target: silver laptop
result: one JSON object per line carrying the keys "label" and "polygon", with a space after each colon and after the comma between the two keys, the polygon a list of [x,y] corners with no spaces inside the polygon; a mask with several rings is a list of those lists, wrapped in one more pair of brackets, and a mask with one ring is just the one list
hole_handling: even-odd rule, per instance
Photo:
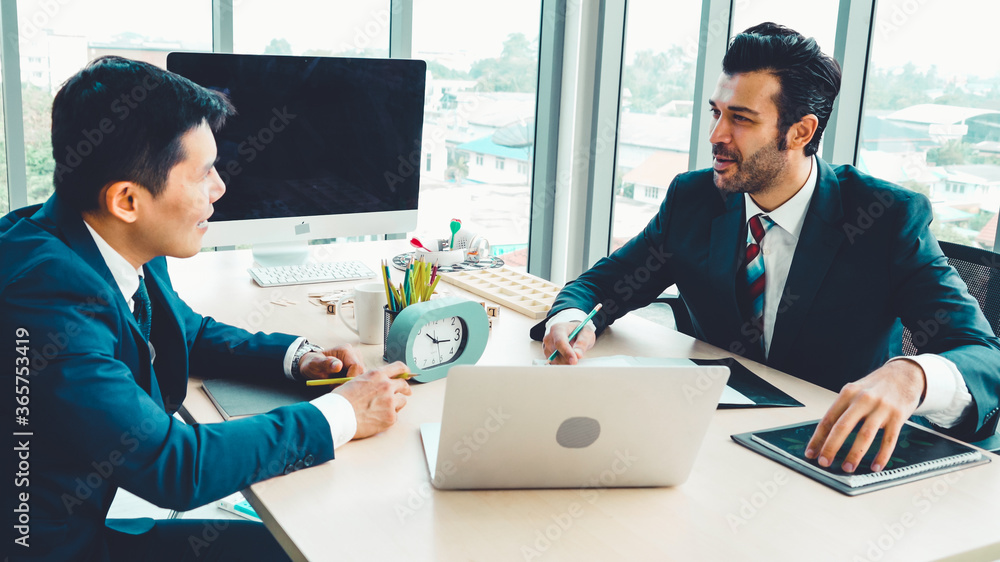
{"label": "silver laptop", "polygon": [[491,489],[674,486],[686,481],[729,376],[729,368],[720,366],[611,368],[600,366],[455,366],[449,371],[441,423],[421,424],[421,435],[432,483],[438,489]]}

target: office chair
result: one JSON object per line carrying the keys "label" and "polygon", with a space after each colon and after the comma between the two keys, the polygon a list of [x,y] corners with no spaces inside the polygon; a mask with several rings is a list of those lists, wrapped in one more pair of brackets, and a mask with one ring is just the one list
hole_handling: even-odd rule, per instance
{"label": "office chair", "polygon": [[653,300],[651,304],[656,303],[668,305],[671,309],[675,324],[675,330],[689,336],[695,337],[691,317],[685,303],[680,295],[668,295],[664,294]]}
{"label": "office chair", "polygon": [[[942,241],[940,245],[951,266],[955,268],[968,287],[969,292],[978,302],[995,335],[1000,327],[1000,255],[991,251]],[[1000,432],[988,438],[972,444],[1000,455]],[[902,355],[914,355],[918,352],[912,342],[912,333],[904,327],[902,341]]]}
{"label": "office chair", "polygon": [[[947,242],[940,242],[941,247],[951,266],[955,268],[968,287],[969,293],[976,299],[995,335],[1000,327],[1000,255],[991,251]],[[911,340],[912,335],[908,329],[904,328],[902,340],[902,350],[904,355],[915,355],[917,351]]]}

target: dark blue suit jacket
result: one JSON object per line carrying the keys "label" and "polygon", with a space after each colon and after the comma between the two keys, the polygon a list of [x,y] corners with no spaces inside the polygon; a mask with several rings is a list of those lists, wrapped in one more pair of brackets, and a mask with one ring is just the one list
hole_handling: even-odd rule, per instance
{"label": "dark blue suit jacket", "polygon": [[[105,515],[119,486],[159,506],[183,511],[218,499],[260,480],[333,459],[331,428],[319,410],[307,403],[277,409],[267,414],[221,424],[187,425],[171,417],[184,399],[189,375],[283,377],[282,361],[294,336],[253,334],[196,314],[173,291],[163,257],[145,264],[145,279],[153,305],[152,342],[156,354],[155,363],[124,298],[78,213],[66,208],[55,195],[40,210],[24,209],[0,220],[0,332],[5,338],[0,346],[0,362],[8,371],[8,392],[0,410],[9,440],[14,432],[31,432],[6,444],[5,533],[9,533],[21,515],[13,510],[26,503],[30,549],[13,544],[18,532],[4,541],[10,554],[57,560],[105,559]],[[22,365],[25,354],[31,361],[31,372],[22,384],[25,395],[12,392],[10,367]],[[12,478],[22,460],[27,461],[24,480]],[[24,460],[11,452],[15,446],[28,451]],[[25,337],[15,338],[18,328],[28,331]],[[24,416],[28,425],[18,425],[16,416]],[[15,396],[27,396],[22,405],[15,403]],[[16,347],[15,339],[29,340]]]}
{"label": "dark blue suit jacket", "polygon": [[[975,402],[975,412],[951,431],[958,436],[987,436],[996,428],[1000,387],[1000,344],[959,275],[949,266],[929,228],[932,212],[926,197],[867,175],[850,166],[833,168],[819,159],[818,183],[807,212],[776,318],[769,356],[765,361],[756,329],[746,321],[745,305],[740,302],[740,271],[746,236],[744,195],[721,196],[708,169],[679,175],[671,184],[661,208],[642,233],[569,284],[559,294],[549,316],[569,307],[590,310],[599,302],[605,303],[595,322],[599,332],[631,310],[645,306],[674,283],[688,306],[697,338],[837,392],[847,383],[861,378],[901,353],[902,324],[912,330],[919,352],[939,354],[955,363],[964,377]],[[540,340],[544,333],[544,321],[532,328],[532,337]]]}

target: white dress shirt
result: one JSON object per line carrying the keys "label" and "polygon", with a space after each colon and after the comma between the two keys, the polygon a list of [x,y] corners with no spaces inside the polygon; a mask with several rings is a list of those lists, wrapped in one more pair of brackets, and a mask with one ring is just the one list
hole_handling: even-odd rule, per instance
{"label": "white dress shirt", "polygon": [[[335,449],[354,438],[357,428],[357,423],[354,410],[349,401],[340,394],[329,392],[309,402],[319,409],[329,423]],[[139,279],[143,274],[142,269],[136,269],[120,254],[105,241],[88,223],[84,221],[116,283],[130,311],[134,311],[134,302],[132,298],[139,286]],[[284,370],[287,377],[291,378],[291,367],[294,354],[304,339],[299,337],[289,346],[284,358]]]}
{"label": "white dress shirt", "polygon": [[[800,190],[781,206],[767,213],[760,209],[749,195],[744,195],[746,220],[759,213],[764,213],[775,223],[767,232],[760,245],[763,256],[766,279],[764,298],[764,335],[765,357],[769,352],[774,323],[795,250],[818,179],[818,166],[814,156],[812,160],[810,175]],[[947,428],[955,426],[972,406],[972,398],[961,374],[953,362],[937,354],[922,354],[917,356],[893,358],[889,361],[906,359],[917,363],[924,371],[926,382],[925,398],[914,414],[924,416],[938,427]],[[578,309],[566,309],[553,316],[546,324],[546,335],[553,324],[561,322],[580,322],[586,317],[586,313]],[[591,320],[586,327],[596,330]]]}

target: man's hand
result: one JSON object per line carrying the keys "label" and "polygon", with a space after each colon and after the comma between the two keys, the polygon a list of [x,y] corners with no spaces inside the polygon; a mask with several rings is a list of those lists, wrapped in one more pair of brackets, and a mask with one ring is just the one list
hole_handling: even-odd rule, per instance
{"label": "man's hand", "polygon": [[306,380],[343,377],[355,377],[365,371],[365,364],[354,348],[350,346],[339,346],[333,348],[325,349],[322,353],[316,352],[309,352],[300,357],[299,370]]}
{"label": "man's hand", "polygon": [[571,344],[568,340],[568,336],[577,326],[580,322],[561,322],[552,326],[548,333],[543,340],[543,349],[547,358],[553,351],[558,349],[559,355],[553,360],[552,364],[565,364],[574,365],[583,358],[584,354],[594,346],[596,339],[596,334],[592,329],[584,327]]}
{"label": "man's hand", "polygon": [[397,419],[397,414],[406,404],[406,397],[413,393],[406,380],[390,378],[407,372],[406,366],[401,362],[396,362],[384,367],[366,372],[358,376],[353,380],[332,391],[346,397],[354,409],[358,425],[354,439],[362,439],[383,431],[395,423]]}
{"label": "man's hand", "polygon": [[830,465],[846,439],[860,421],[865,420],[841,467],[845,472],[853,472],[872,444],[878,430],[884,429],[879,451],[872,463],[871,470],[878,472],[886,466],[894,449],[903,423],[909,418],[919,405],[926,388],[926,381],[922,368],[914,362],[903,360],[891,361],[858,381],[845,385],[835,402],[822,419],[807,446],[805,456],[810,459],[818,457],[820,466],[826,467]]}

